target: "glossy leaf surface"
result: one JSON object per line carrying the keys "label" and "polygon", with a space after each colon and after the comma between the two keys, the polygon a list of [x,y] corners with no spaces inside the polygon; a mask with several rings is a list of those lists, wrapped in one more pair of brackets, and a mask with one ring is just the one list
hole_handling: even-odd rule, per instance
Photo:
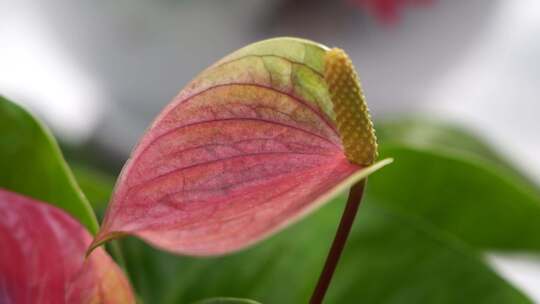
{"label": "glossy leaf surface", "polygon": [[44,201],[61,208],[76,218],[93,233],[97,232],[98,224],[94,214],[85,196],[81,191],[63,157],[58,145],[48,129],[23,108],[0,96],[0,187]]}
{"label": "glossy leaf surface", "polygon": [[20,304],[45,303],[135,303],[129,284],[121,271],[103,249],[99,249],[89,258],[85,260],[84,253],[91,240],[90,234],[74,219],[60,209],[15,193],[0,189],[0,261],[0,303],[15,303]]}
{"label": "glossy leaf surface", "polygon": [[103,224],[94,246],[122,234],[133,234],[161,248],[178,253],[196,255],[217,255],[241,249],[274,232],[331,199],[338,193],[382,166],[385,162],[368,167],[353,164],[346,158],[336,126],[333,110],[323,73],[327,48],[312,42],[290,38],[279,38],[252,44],[226,57],[202,73],[185,88],[161,113],[137,146],[119,179]]}

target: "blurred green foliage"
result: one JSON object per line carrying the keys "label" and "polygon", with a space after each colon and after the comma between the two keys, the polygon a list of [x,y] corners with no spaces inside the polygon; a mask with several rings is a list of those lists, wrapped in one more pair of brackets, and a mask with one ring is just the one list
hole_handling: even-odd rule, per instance
{"label": "blurred green foliage", "polygon": [[[327,297],[328,303],[533,303],[529,299],[490,268],[482,255],[488,250],[517,250],[538,253],[540,249],[540,189],[524,177],[487,145],[470,133],[452,126],[416,119],[391,122],[377,126],[382,157],[395,157],[395,163],[370,177],[364,202]],[[335,231],[346,196],[341,196],[304,220],[269,239],[247,250],[224,257],[202,259],[177,256],[157,250],[134,238],[126,238],[121,241],[128,271],[135,289],[145,303],[189,303],[217,296],[250,298],[265,303],[306,303],[318,277]],[[103,210],[112,190],[114,178],[80,164],[75,164],[75,176],[99,213]],[[25,128],[8,128],[4,126],[1,149],[9,149],[8,139],[16,144]],[[39,181],[39,172],[33,175],[34,169],[47,170],[36,157],[36,165],[24,167],[28,174],[14,175],[13,179],[34,178]],[[0,151],[12,159],[0,162],[0,172],[13,172],[19,159]],[[19,114],[13,123],[30,123],[31,116]],[[55,183],[46,182],[39,184],[47,191],[54,191]],[[0,115],[5,116],[6,109],[0,106]],[[38,145],[31,149],[45,149]]]}

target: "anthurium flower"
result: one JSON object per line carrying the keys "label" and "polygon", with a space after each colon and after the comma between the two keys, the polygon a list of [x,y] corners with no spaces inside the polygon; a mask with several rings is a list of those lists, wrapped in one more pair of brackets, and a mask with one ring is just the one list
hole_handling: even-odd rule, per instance
{"label": "anthurium flower", "polygon": [[376,139],[360,85],[350,60],[342,50],[329,48],[310,41],[292,38],[276,38],[249,45],[225,57],[204,71],[188,84],[158,116],[132,153],[120,176],[100,231],[91,247],[95,247],[110,239],[126,234],[135,235],[160,248],[181,254],[206,256],[224,254],[244,248],[279,230],[328,201],[339,193],[384,165],[387,161],[373,164],[376,158]]}
{"label": "anthurium flower", "polygon": [[75,220],[62,210],[51,205],[28,198],[15,193],[0,189],[0,303],[11,304],[30,304],[39,303],[43,304],[80,303],[135,303],[130,286],[121,271],[103,249],[99,249],[89,258],[85,260],[84,253],[91,240],[90,234]]}

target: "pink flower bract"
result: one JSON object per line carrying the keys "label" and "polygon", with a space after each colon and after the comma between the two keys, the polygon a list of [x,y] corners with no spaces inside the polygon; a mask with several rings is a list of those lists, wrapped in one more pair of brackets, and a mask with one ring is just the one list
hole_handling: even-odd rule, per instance
{"label": "pink flower bract", "polygon": [[32,304],[37,303],[45,304],[78,303],[135,303],[129,284],[121,271],[103,249],[99,249],[89,258],[85,260],[85,251],[91,241],[91,236],[80,224],[62,210],[47,204],[7,191],[0,189],[0,303]]}
{"label": "pink flower bract", "polygon": [[92,247],[114,237],[125,234],[135,235],[160,248],[181,254],[198,255],[218,255],[241,249],[271,234],[335,196],[339,191],[376,169],[365,170],[347,160],[335,125],[332,105],[324,79],[324,57],[328,48],[309,41],[290,38],[279,38],[256,43],[239,50],[221,60],[203,72],[194,80],[162,111],[134,150],[118,181],[102,227]]}

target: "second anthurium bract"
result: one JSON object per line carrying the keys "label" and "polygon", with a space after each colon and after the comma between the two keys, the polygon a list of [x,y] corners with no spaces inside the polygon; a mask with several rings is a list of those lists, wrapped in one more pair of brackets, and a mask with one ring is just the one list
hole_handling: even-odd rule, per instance
{"label": "second anthurium bract", "polygon": [[158,247],[173,252],[192,255],[218,255],[242,249],[268,236],[332,199],[339,193],[389,162],[374,163],[377,151],[376,139],[357,76],[349,59],[342,50],[329,48],[310,41],[292,38],[277,38],[251,44],[225,57],[204,71],[188,84],[158,116],[132,153],[119,178],[101,228],[90,250],[113,238],[128,234],[137,236]]}
{"label": "second anthurium bract", "polygon": [[131,288],[126,278],[120,269],[103,249],[99,248],[91,257],[84,259],[84,253],[91,240],[91,236],[83,226],[63,210],[49,204],[12,192],[0,188],[0,261],[0,303],[16,303],[21,304],[40,303],[44,304],[71,303],[99,303],[104,304],[127,303],[136,303]]}

